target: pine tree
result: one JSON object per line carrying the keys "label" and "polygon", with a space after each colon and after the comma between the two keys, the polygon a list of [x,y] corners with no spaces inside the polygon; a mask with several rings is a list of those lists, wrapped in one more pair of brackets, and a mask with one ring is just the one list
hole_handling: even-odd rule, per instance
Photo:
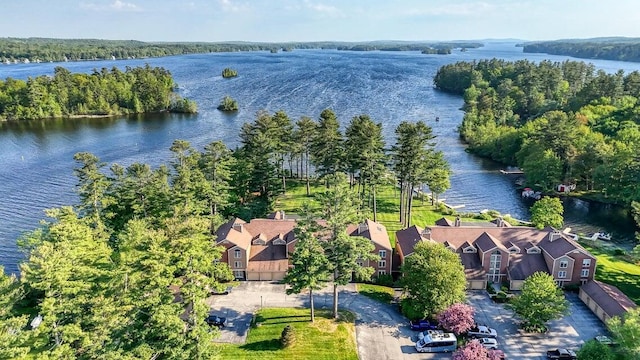
{"label": "pine tree", "polygon": [[330,274],[328,260],[320,243],[316,236],[319,229],[318,225],[308,205],[309,204],[305,204],[303,212],[303,219],[298,222],[294,230],[296,239],[295,250],[291,255],[290,259],[290,263],[294,267],[290,267],[283,281],[291,287],[287,289],[287,294],[297,294],[308,289],[311,313],[311,322],[315,322],[315,317],[313,295],[313,291],[320,289],[328,280]]}

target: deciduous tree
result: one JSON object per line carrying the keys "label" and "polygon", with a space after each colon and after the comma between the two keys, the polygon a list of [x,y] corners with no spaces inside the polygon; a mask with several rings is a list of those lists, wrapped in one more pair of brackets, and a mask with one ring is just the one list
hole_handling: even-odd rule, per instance
{"label": "deciduous tree", "polygon": [[559,229],[563,226],[563,206],[558,198],[554,197],[545,196],[531,207],[531,221],[539,230],[549,226]]}
{"label": "deciduous tree", "polygon": [[473,327],[475,323],[474,316],[475,310],[469,305],[461,303],[457,303],[450,306],[438,315],[437,319],[440,326],[444,329],[452,332],[457,335],[463,334]]}
{"label": "deciduous tree", "polygon": [[546,330],[546,324],[550,321],[559,318],[565,314],[568,309],[568,301],[565,299],[563,291],[557,286],[552,275],[542,272],[536,272],[525,280],[523,284],[521,294],[511,301],[511,305],[514,311],[523,321],[522,326],[525,330],[535,332],[541,332]]}
{"label": "deciduous tree", "polygon": [[466,280],[463,267],[457,254],[445,248],[442,244],[429,242],[419,242],[415,247],[413,255],[407,257],[401,269],[403,274],[402,282],[405,292],[401,305],[403,313],[408,317],[414,319],[434,316],[443,311],[454,304],[463,302],[465,298]]}
{"label": "deciduous tree", "polygon": [[618,342],[624,350],[628,357],[635,359],[640,357],[640,308],[636,308],[628,311],[623,317],[614,317],[607,322],[607,325],[613,336],[614,340]]}

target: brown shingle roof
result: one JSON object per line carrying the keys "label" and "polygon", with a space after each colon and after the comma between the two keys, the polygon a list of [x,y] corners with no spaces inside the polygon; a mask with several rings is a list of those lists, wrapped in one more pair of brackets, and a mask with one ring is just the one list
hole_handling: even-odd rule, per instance
{"label": "brown shingle roof", "polygon": [[636,308],[638,306],[617,288],[614,286],[600,282],[601,281],[592,280],[581,286],[581,289],[602,308],[607,315],[611,317],[624,315],[629,310]]}
{"label": "brown shingle roof", "polygon": [[[575,250],[579,250],[584,253],[590,255],[590,253],[577,243],[573,240],[568,238],[565,234],[560,232],[556,232],[554,236],[553,232],[549,232],[547,236],[538,243],[538,247],[547,252],[552,258],[556,259],[569,253]],[[555,236],[555,238],[552,242],[551,238]],[[596,257],[590,256],[594,259]]]}
{"label": "brown shingle roof", "polygon": [[464,267],[465,276],[467,280],[484,280],[486,277],[486,273],[482,267],[479,257],[477,253],[463,253],[459,252],[460,259]]}
{"label": "brown shingle roof", "polygon": [[421,236],[423,229],[415,225],[414,225],[406,229],[400,230],[396,232],[396,241],[401,249],[403,255],[407,256],[414,252],[414,248],[417,243],[424,240]]}
{"label": "brown shingle roof", "polygon": [[519,254],[514,254],[510,255],[510,259],[508,271],[510,280],[523,280],[532,275],[536,272],[540,271],[548,273],[549,271],[546,263],[542,254],[533,254],[521,253]]}
{"label": "brown shingle roof", "polygon": [[485,232],[484,232],[475,240],[475,244],[478,248],[480,251],[485,252],[494,248],[498,247],[499,241],[498,241],[493,237]]}
{"label": "brown shingle roof", "polygon": [[[238,218],[234,218],[219,227],[219,228],[216,232],[217,238],[217,242],[219,242],[226,239],[227,240],[241,248],[248,249],[251,243],[252,237],[249,231],[245,228],[247,224],[243,220]],[[234,229],[234,225],[241,225],[240,231]]]}
{"label": "brown shingle roof", "polygon": [[[356,225],[350,225],[347,229],[347,233],[352,236],[361,236],[369,239],[376,244],[386,249],[392,250],[388,234],[384,225],[375,222],[371,220],[367,219],[364,224]],[[362,225],[366,225],[366,230]],[[359,233],[359,229],[364,230]]]}

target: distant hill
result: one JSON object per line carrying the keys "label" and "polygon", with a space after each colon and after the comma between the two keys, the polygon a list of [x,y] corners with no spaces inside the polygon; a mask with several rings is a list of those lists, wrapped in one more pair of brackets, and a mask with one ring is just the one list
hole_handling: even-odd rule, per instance
{"label": "distant hill", "polygon": [[524,53],[544,53],[556,55],[563,55],[587,59],[598,59],[624,61],[635,62],[640,62],[640,38],[614,37],[599,37],[601,38],[577,39],[568,39],[552,41],[530,42],[522,44]]}

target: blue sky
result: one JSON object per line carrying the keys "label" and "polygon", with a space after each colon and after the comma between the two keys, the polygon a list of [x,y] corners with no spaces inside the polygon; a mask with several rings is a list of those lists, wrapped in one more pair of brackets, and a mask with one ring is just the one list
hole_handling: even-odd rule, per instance
{"label": "blue sky", "polygon": [[146,41],[312,41],[330,40],[339,41],[398,40],[465,40],[495,38],[514,38],[528,40],[546,40],[608,36],[640,37],[640,1],[633,0],[350,0],[12,0],[0,0],[1,6],[0,37],[32,37],[130,39]]}

